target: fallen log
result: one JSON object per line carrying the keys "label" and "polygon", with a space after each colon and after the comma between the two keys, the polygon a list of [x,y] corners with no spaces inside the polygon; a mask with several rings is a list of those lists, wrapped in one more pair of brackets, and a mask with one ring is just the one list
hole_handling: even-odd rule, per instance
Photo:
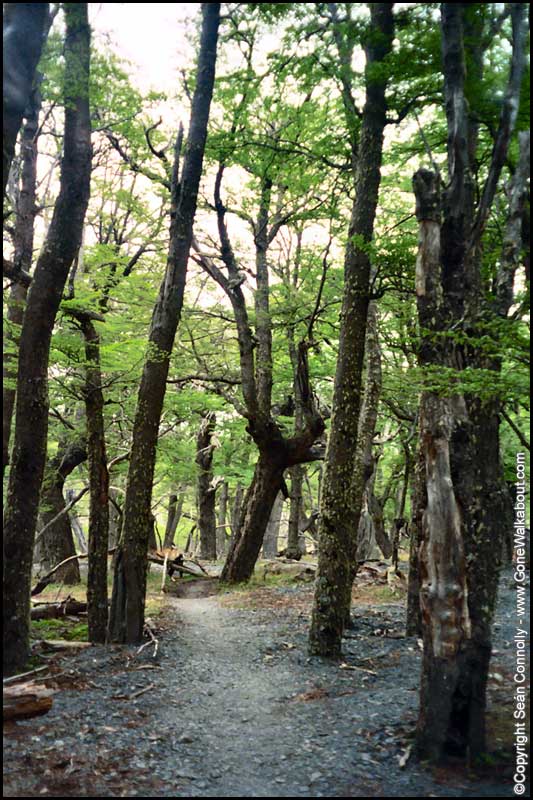
{"label": "fallen log", "polygon": [[44,603],[31,609],[31,620],[52,619],[60,618],[69,615],[75,615],[87,611],[87,603],[68,598],[67,600],[56,603]]}
{"label": "fallen log", "polygon": [[[202,577],[202,573],[199,572],[188,567],[181,563],[177,566],[173,565],[173,562],[168,562],[168,566],[174,566],[176,571],[179,571],[191,575],[195,577]],[[147,559],[151,562],[163,567],[165,567],[165,559],[160,557],[149,554]]]}
{"label": "fallen log", "polygon": [[3,720],[22,719],[29,718],[45,714],[51,709],[53,702],[52,696],[54,692],[41,684],[31,682],[22,684],[3,687]]}
{"label": "fallen log", "polygon": [[80,641],[76,640],[68,641],[70,640],[46,640],[42,639],[35,642],[34,646],[37,647],[39,646],[51,651],[64,650],[81,650],[92,646],[91,642]]}

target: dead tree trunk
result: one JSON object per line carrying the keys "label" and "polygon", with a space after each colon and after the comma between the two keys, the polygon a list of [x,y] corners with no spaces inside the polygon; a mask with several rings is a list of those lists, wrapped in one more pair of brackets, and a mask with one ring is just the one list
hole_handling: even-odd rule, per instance
{"label": "dead tree trunk", "polygon": [[[391,51],[394,33],[393,4],[375,3],[369,5],[373,32],[366,45],[366,100],[363,112],[359,140],[352,143],[355,168],[355,196],[345,258],[345,283],[331,425],[322,490],[317,579],[310,634],[310,650],[312,654],[337,658],[341,653],[342,632],[349,612],[351,596],[351,580],[361,500],[354,497],[354,473],[361,399],[361,379],[363,365],[371,267],[368,245],[372,240],[381,174],[382,151],[387,105],[386,97],[387,75],[381,64]],[[343,98],[347,109],[347,123],[350,130],[358,129],[350,80],[346,75]],[[335,25],[340,57],[353,50],[353,41],[339,40],[346,35],[340,25]]]}
{"label": "dead tree trunk", "polygon": [[179,174],[179,146],[176,147],[171,195],[171,210],[170,241],[166,272],[153,313],[149,337],[149,345],[138,395],[124,509],[122,536],[116,558],[109,632],[110,640],[121,643],[141,641],[143,635],[150,509],[158,432],[165,394],[171,352],[182,309],[187,266],[192,238],[214,81],[220,10],[220,3],[202,4],[203,20],[195,91],[193,96],[188,137],[182,175]]}
{"label": "dead tree trunk", "polygon": [[216,488],[213,484],[213,472],[212,465],[215,446],[212,442],[215,429],[216,418],[213,413],[209,413],[203,418],[197,437],[196,463],[198,468],[197,485],[197,516],[200,538],[200,547],[201,557],[210,560],[215,560],[217,556],[216,513],[215,508]]}
{"label": "dead tree trunk", "polygon": [[62,162],[59,194],[45,244],[38,260],[28,298],[20,339],[14,443],[4,523],[4,664],[6,669],[13,670],[24,665],[27,658],[29,639],[29,605],[32,557],[41,483],[45,464],[48,417],[47,377],[50,342],[53,326],[69,270],[79,248],[90,188],[91,153],[89,99],[90,30],[87,19],[87,3],[65,5],[66,30],[65,53],[65,115],[64,156]]}
{"label": "dead tree trunk", "polygon": [[[477,758],[484,751],[486,689],[491,648],[491,629],[499,572],[503,486],[499,456],[498,423],[495,401],[467,395],[460,409],[445,398],[431,399],[421,421],[422,445],[438,437],[434,447],[425,451],[427,506],[424,520],[421,568],[421,614],[432,616],[426,636],[417,745],[420,755],[436,762],[450,753]],[[443,65],[448,131],[448,182],[444,196],[440,254],[442,268],[441,301],[445,314],[436,330],[459,330],[459,342],[449,336],[447,347],[440,341],[441,354],[435,352],[435,344],[425,342],[429,363],[451,367],[457,370],[487,368],[485,352],[478,346],[479,336],[485,330],[487,309],[483,300],[481,240],[505,162],[518,108],[525,57],[525,4],[513,4],[510,12],[513,30],[513,49],[508,86],[502,102],[501,115],[487,176],[476,208],[473,175],[476,168],[477,119],[470,115],[467,93],[476,71],[475,50],[479,37],[471,41],[471,19],[462,5],[442,4]],[[444,557],[432,548],[432,535],[437,543],[439,534],[432,494],[439,491],[448,499],[449,552],[445,571],[434,577],[434,568]],[[427,292],[423,259],[418,270],[417,293]],[[434,175],[418,173],[418,190],[431,185]],[[455,508],[451,492],[461,508],[460,537],[456,531]],[[427,227],[422,201],[417,212],[423,229]],[[436,585],[446,608],[429,590]],[[467,85],[467,65],[474,70]]]}
{"label": "dead tree trunk", "polygon": [[[418,739],[424,742],[424,752],[441,753],[449,735],[458,678],[457,660],[465,642],[470,636],[470,622],[467,599],[466,565],[461,514],[451,474],[450,445],[459,406],[458,399],[453,400],[428,390],[422,394],[420,409],[420,433],[422,454],[424,459],[427,503],[422,522],[422,544],[420,556],[420,597],[424,636],[424,657]],[[420,228],[419,249],[416,268],[416,288],[420,327],[423,332],[420,361],[427,368],[447,365],[447,357],[438,335],[444,328],[440,256],[440,195],[439,178],[433,173],[421,169],[413,178]]]}
{"label": "dead tree trunk", "polygon": [[3,195],[4,198],[11,163],[14,153],[17,136],[21,126],[23,117],[29,106],[35,75],[48,27],[49,3],[5,3],[4,7],[3,24]]}

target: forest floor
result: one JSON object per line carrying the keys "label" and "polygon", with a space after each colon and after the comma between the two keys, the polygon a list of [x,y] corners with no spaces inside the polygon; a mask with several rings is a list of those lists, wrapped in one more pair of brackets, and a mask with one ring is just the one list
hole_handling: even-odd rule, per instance
{"label": "forest floor", "polygon": [[57,687],[53,708],[45,717],[4,725],[4,796],[297,797],[511,797],[513,682],[514,593],[510,570],[502,576],[490,686],[490,726],[494,753],[480,774],[457,765],[433,771],[411,759],[402,767],[415,727],[421,651],[416,639],[404,637],[404,593],[382,586],[361,585],[355,592],[355,626],[346,641],[344,666],[308,658],[306,650],[312,587],[308,584],[261,585],[257,579],[254,588],[212,595],[213,583],[191,584],[186,598],[166,596],[154,624],[160,645],[154,658],[154,647],[93,647],[49,661],[52,676],[46,685]]}

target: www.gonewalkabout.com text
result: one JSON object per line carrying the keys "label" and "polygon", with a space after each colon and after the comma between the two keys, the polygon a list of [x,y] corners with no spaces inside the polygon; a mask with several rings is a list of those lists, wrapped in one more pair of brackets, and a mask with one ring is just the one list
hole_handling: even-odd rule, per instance
{"label": "www.gonewalkabout.com text", "polygon": [[526,627],[526,578],[527,562],[526,521],[526,482],[525,453],[518,453],[516,463],[516,491],[514,537],[514,559],[515,563],[514,574],[516,589],[516,632],[514,640],[516,652],[516,661],[514,678],[515,686],[515,706],[514,710],[515,730],[515,749],[516,755],[514,779],[514,791],[516,795],[524,795],[525,791],[529,761],[529,755],[527,727],[527,673],[528,631]]}

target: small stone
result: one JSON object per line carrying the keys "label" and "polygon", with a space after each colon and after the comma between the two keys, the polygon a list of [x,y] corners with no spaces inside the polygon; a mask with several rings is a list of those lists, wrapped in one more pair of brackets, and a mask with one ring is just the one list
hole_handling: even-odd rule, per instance
{"label": "small stone", "polygon": [[178,741],[179,743],[186,744],[192,743],[194,741],[192,737],[187,734],[183,734],[179,737]]}

